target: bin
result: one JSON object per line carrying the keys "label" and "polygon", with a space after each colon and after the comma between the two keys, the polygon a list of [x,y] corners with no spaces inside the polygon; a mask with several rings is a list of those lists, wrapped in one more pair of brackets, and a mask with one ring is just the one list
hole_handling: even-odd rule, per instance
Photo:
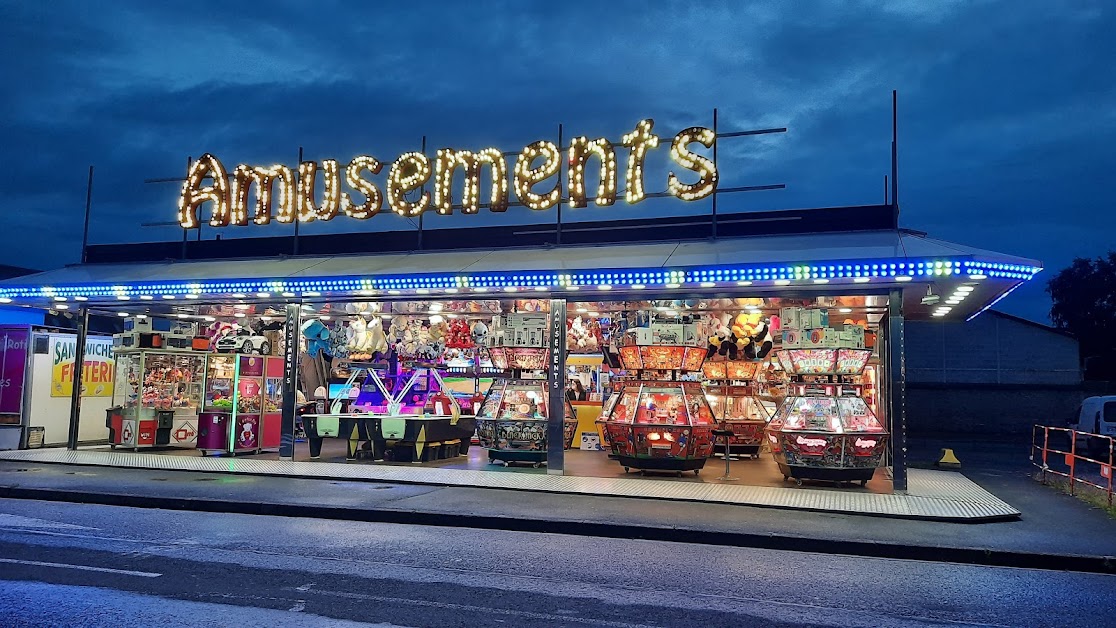
{"label": "bin", "polygon": [[42,448],[44,443],[45,435],[45,427],[39,426],[32,426],[28,428],[27,448],[31,449]]}

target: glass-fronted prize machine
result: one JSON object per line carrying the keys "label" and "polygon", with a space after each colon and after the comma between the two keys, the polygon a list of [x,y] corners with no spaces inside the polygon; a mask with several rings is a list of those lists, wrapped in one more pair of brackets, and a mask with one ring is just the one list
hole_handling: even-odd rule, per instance
{"label": "glass-fronted prize machine", "polygon": [[728,438],[729,452],[725,452],[725,446],[722,442],[715,443],[715,451],[723,455],[738,456],[748,456],[758,460],[765,438],[765,429],[775,409],[774,403],[770,407],[757,396],[756,384],[757,376],[766,362],[760,360],[723,360],[705,362],[702,367],[705,383],[706,396],[715,419],[721,429],[733,432]]}
{"label": "glass-fronted prize machine", "polygon": [[206,360],[206,354],[197,352],[153,349],[116,349],[115,354],[117,372],[113,403],[107,414],[106,423],[109,430],[109,444],[114,449],[118,446],[136,449],[158,447],[173,447],[194,448],[196,443]]}
{"label": "glass-fronted prize machine", "polygon": [[[547,420],[549,408],[549,394],[546,376],[549,354],[549,349],[536,347],[509,347],[493,346],[488,349],[493,366],[504,371],[504,376],[496,379],[490,387],[477,417],[477,435],[480,445],[488,450],[489,463],[501,463],[507,466],[514,463],[530,463],[536,468],[545,463],[547,454]],[[572,445],[577,425],[575,413],[568,399],[563,394],[564,404],[563,428],[564,448],[569,449]]]}
{"label": "glass-fronted prize machine", "polygon": [[696,476],[713,453],[715,420],[701,384],[696,381],[680,381],[683,374],[700,372],[706,350],[697,346],[638,344],[638,337],[626,335],[619,351],[621,365],[633,378],[614,382],[619,397],[606,407],[603,423],[611,453],[610,457],[618,461],[627,472],[631,470],[674,472],[680,477],[684,471],[693,471]]}
{"label": "glass-fronted prize machine", "polygon": [[281,416],[283,361],[282,357],[232,354],[210,354],[207,367],[203,410],[200,416],[197,445],[204,455],[210,453],[258,453],[263,450],[278,449],[281,436]]}
{"label": "glass-fronted prize machine", "polygon": [[800,487],[803,480],[829,481],[841,484],[859,481],[863,486],[872,479],[883,458],[889,435],[865,400],[862,374],[872,353],[871,349],[836,348],[784,349],[778,352],[778,358],[789,378],[787,397],[768,426],[767,433],[773,455],[785,480],[793,478]]}

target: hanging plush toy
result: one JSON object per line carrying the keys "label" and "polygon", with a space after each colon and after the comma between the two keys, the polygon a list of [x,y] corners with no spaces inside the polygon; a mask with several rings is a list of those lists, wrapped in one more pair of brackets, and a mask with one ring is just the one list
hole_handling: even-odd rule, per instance
{"label": "hanging plush toy", "polygon": [[751,347],[752,351],[750,357],[757,359],[764,359],[770,352],[773,345],[773,322],[769,319],[762,319],[753,334]]}
{"label": "hanging plush toy", "polygon": [[488,326],[482,321],[477,321],[472,326],[470,331],[473,343],[479,347],[487,346],[488,342],[489,330]]}
{"label": "hanging plush toy", "polygon": [[752,337],[755,331],[755,327],[761,315],[758,312],[754,313],[741,313],[737,315],[733,322],[731,329],[733,341],[737,349],[737,353],[746,357],[750,357],[754,356],[754,350]]}
{"label": "hanging plush toy", "polygon": [[732,331],[729,325],[731,321],[731,315],[725,314],[720,317],[712,319],[709,323],[711,329],[711,333],[708,339],[707,355],[707,359],[715,355],[719,355],[735,359],[737,353],[737,349],[734,343],[731,339]]}
{"label": "hanging plush toy", "polygon": [[371,318],[366,325],[366,340],[361,347],[364,352],[373,355],[383,355],[387,353],[389,349],[389,345],[388,340],[383,328],[383,322],[381,318],[377,316]]}
{"label": "hanging plush toy", "polygon": [[303,336],[307,341],[307,353],[312,357],[317,357],[324,353],[328,355],[330,352],[330,331],[321,321],[314,319],[305,322],[301,325],[300,330]]}

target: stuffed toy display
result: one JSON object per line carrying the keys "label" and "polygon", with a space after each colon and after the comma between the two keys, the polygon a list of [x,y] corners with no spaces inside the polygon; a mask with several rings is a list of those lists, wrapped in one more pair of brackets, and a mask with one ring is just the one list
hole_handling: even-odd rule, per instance
{"label": "stuffed toy display", "polygon": [[572,319],[567,319],[567,339],[566,337],[567,349],[572,353],[594,353],[599,351],[601,341],[599,337],[600,331],[599,323],[597,326],[597,334],[594,334],[589,325],[583,321],[582,316],[578,316]]}
{"label": "stuffed toy display", "polygon": [[707,359],[719,355],[730,360],[743,359],[762,359],[768,356],[773,346],[773,323],[757,311],[742,312],[733,318],[730,314],[709,317],[700,323],[703,332],[708,338]]}
{"label": "stuffed toy display", "polygon": [[475,346],[469,324],[464,319],[455,319],[449,322],[445,345],[447,348],[456,349],[469,349]]}

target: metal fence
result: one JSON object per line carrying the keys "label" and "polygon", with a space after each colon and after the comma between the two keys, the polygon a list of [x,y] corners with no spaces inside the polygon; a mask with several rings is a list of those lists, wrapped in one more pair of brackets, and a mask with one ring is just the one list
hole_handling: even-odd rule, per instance
{"label": "metal fence", "polygon": [[1113,502],[1113,465],[1116,442],[1113,437],[1059,427],[1035,425],[1032,434],[1031,463],[1042,472],[1042,482],[1046,483],[1049,475],[1064,477],[1069,480],[1069,492],[1075,496],[1079,484],[1091,486],[1105,493],[1109,507]]}

